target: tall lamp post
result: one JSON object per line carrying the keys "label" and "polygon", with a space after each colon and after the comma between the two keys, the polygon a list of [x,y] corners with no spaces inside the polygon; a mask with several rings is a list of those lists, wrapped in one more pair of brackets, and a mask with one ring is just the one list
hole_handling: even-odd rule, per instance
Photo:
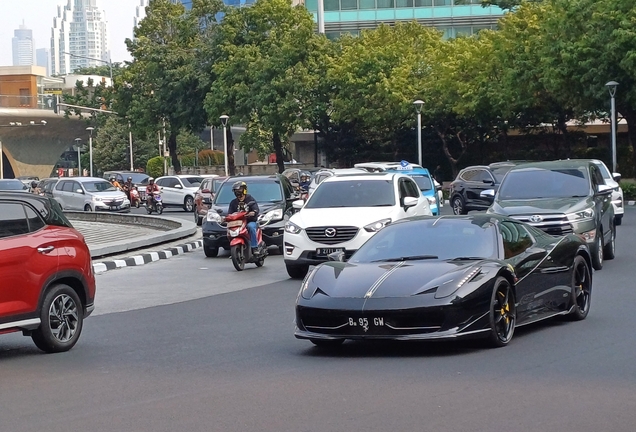
{"label": "tall lamp post", "polygon": [[78,176],[80,176],[82,175],[81,168],[81,149],[80,151],[81,145],[81,138],[76,138],[75,141],[77,147],[78,163]]}
{"label": "tall lamp post", "polygon": [[92,135],[94,128],[92,127],[87,127],[86,130],[90,131],[89,140],[89,168],[90,176],[93,177],[93,158],[92,139]]}
{"label": "tall lamp post", "polygon": [[228,174],[228,165],[227,144],[227,136],[226,129],[227,123],[229,119],[229,116],[225,115],[221,115],[220,118],[223,127],[224,149],[224,163],[225,175],[227,178]]}
{"label": "tall lamp post", "polygon": [[422,153],[421,130],[422,129],[421,122],[421,110],[424,103],[423,101],[418,99],[412,103],[416,106],[415,107],[417,115],[417,136],[418,158],[418,162],[421,167],[422,165]]}
{"label": "tall lamp post", "polygon": [[616,89],[619,83],[615,81],[611,81],[604,84],[608,88],[611,99],[611,128],[612,150],[612,171],[616,173],[617,165],[616,135],[616,118],[615,99]]}
{"label": "tall lamp post", "polygon": [[130,164],[130,172],[134,171],[133,156],[133,145],[132,134],[131,123],[129,120],[129,144]]}

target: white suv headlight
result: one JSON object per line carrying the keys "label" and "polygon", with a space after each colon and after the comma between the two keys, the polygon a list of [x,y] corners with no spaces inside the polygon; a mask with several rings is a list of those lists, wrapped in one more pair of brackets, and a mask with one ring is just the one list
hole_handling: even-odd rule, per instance
{"label": "white suv headlight", "polygon": [[386,218],[372,223],[363,227],[368,232],[376,232],[382,229],[383,228],[387,225],[391,223],[391,219],[390,218]]}
{"label": "white suv headlight", "polygon": [[302,230],[302,228],[290,221],[287,221],[285,225],[285,231],[291,234],[297,234],[301,232]]}
{"label": "white suv headlight", "polygon": [[569,221],[581,221],[588,220],[593,218],[595,213],[593,208],[589,208],[582,211],[577,212],[568,214],[566,215]]}

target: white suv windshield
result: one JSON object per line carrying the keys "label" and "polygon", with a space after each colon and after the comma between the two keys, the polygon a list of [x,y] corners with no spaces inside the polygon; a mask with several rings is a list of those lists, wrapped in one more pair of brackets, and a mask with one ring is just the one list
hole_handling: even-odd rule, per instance
{"label": "white suv windshield", "polygon": [[367,207],[390,206],[395,205],[394,186],[390,180],[349,180],[345,181],[323,182],[312,195],[304,208],[323,208],[346,207]]}

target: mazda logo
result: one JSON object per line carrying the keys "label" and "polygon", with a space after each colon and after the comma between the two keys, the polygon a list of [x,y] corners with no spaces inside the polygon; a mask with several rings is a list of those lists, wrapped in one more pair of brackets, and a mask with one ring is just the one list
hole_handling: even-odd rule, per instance
{"label": "mazda logo", "polygon": [[332,238],[335,237],[336,233],[336,229],[334,228],[326,228],[324,232],[326,237]]}
{"label": "mazda logo", "polygon": [[530,222],[534,223],[538,223],[543,221],[543,217],[539,215],[532,215],[529,219]]}

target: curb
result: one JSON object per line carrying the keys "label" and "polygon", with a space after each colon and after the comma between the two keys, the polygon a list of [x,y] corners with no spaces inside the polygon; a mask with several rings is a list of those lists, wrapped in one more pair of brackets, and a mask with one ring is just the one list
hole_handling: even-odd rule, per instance
{"label": "curb", "polygon": [[93,264],[94,273],[99,274],[107,271],[130,266],[138,266],[157,261],[161,259],[168,259],[174,256],[195,250],[202,247],[203,242],[201,239],[196,241],[176,246],[156,252],[150,252],[132,256],[124,259],[118,259],[110,261],[103,261]]}

